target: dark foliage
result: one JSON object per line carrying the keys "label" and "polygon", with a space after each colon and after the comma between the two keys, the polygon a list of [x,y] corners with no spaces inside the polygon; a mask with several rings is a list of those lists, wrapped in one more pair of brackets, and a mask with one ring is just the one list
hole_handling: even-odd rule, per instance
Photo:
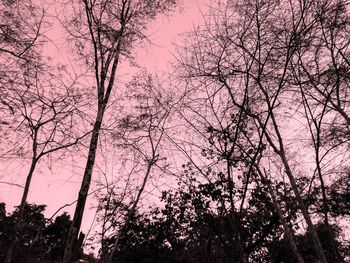
{"label": "dark foliage", "polygon": [[[337,226],[331,226],[323,224],[319,224],[316,229],[321,241],[323,249],[324,249],[328,262],[335,262],[339,263],[346,262],[344,259],[347,254],[348,256],[349,249],[349,245],[342,244],[338,241],[340,230]],[[307,232],[303,235],[297,235],[295,238],[299,249],[306,263],[307,262],[317,262],[317,256],[312,245],[311,240],[310,234],[311,233]],[[273,255],[273,262],[280,263],[278,262],[293,263],[297,262],[290,250],[288,244],[285,240],[280,240],[282,241],[272,244],[271,250]]]}
{"label": "dark foliage", "polygon": [[0,262],[4,262],[8,248],[10,244],[10,240],[16,239],[15,248],[15,252],[13,256],[12,262],[20,263],[51,262],[61,262],[63,256],[64,244],[65,240],[71,221],[69,215],[65,213],[56,217],[54,221],[49,221],[44,217],[43,213],[45,209],[45,205],[26,204],[21,225],[15,228],[15,223],[18,216],[18,207],[9,215],[6,214],[5,204],[1,203],[0,206]]}
{"label": "dark foliage", "polygon": [[[168,191],[163,193],[162,200],[164,204],[164,209],[157,208],[149,213],[136,215],[126,229],[121,230],[120,245],[115,262],[231,262],[239,262],[238,240],[236,234],[233,219],[237,217],[237,212],[230,212],[224,207],[228,197],[225,193],[222,182],[217,182],[189,186],[181,185],[177,191]],[[274,212],[265,188],[256,188],[249,202],[249,208],[243,211],[243,219],[239,230],[241,234],[242,241],[246,254],[255,254],[256,259],[268,259],[265,249],[268,243],[278,239],[281,234],[278,215]],[[114,236],[105,241],[113,243]]]}
{"label": "dark foliage", "polygon": [[[120,231],[120,246],[113,262],[139,262],[143,263],[178,262],[211,262],[215,263],[240,262],[236,238],[232,222],[233,215],[229,213],[219,204],[226,197],[222,187],[222,182],[195,185],[180,185],[177,191],[169,191],[163,192],[162,200],[164,205],[162,209],[158,208],[148,213],[142,214],[136,214],[128,226]],[[248,202],[249,206],[243,211],[242,222],[239,229],[245,253],[256,262],[279,262],[292,263],[297,262],[283,233],[280,220],[271,203],[264,187],[257,188],[253,192]],[[326,255],[329,262],[347,262],[343,260],[349,251],[349,247],[339,241],[340,229],[335,226],[320,224],[316,228]],[[314,250],[308,230],[305,234],[299,234],[295,236],[296,243],[306,263],[317,262],[317,256]],[[289,219],[292,223],[297,217],[297,210],[289,207]],[[116,236],[112,236],[105,241],[112,245]]]}

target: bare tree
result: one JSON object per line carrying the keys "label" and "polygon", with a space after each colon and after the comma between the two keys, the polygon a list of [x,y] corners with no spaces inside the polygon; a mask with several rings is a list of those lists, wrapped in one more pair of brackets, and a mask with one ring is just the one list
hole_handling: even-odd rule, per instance
{"label": "bare tree", "polygon": [[[257,144],[253,150],[252,164],[247,176],[244,192],[248,192],[248,184],[258,157],[262,149],[268,147],[274,152],[284,170],[284,174],[288,177],[299,208],[306,222],[313,241],[318,258],[322,263],[327,261],[308,208],[305,203],[303,195],[297,183],[297,173],[292,167],[293,159],[290,153],[290,146],[285,142],[289,139],[283,126],[286,122],[284,118],[286,110],[290,112],[297,111],[300,104],[294,105],[296,96],[300,97],[300,85],[302,85],[304,92],[309,84],[304,81],[293,82],[296,71],[303,71],[302,67],[295,62],[304,57],[306,61],[315,54],[319,57],[319,64],[324,63],[324,58],[316,53],[308,53],[311,42],[319,42],[318,34],[332,35],[324,32],[320,16],[325,21],[325,9],[328,4],[322,1],[247,1],[228,1],[227,6],[221,11],[216,11],[209,14],[206,24],[188,35],[186,45],[179,52],[179,73],[186,79],[189,88],[187,92],[191,93],[193,100],[199,100],[198,91],[208,95],[204,103],[211,100],[219,94],[225,94],[231,111],[242,112],[255,124],[257,133],[255,139]],[[331,97],[327,91],[322,99],[315,103],[322,103],[319,107],[322,117],[322,111],[329,112],[329,107],[336,108],[336,100],[331,99],[336,92],[346,88],[342,85]],[[319,168],[322,157],[320,153],[320,138],[313,137],[313,141],[316,152],[316,162]],[[344,10],[345,5],[335,0],[330,10]],[[316,72],[307,81],[324,79],[323,75]],[[323,193],[324,213],[327,218],[327,197]],[[320,98],[316,91],[312,92],[308,89],[309,98]],[[345,100],[340,99],[340,109],[346,107]],[[323,175],[319,170],[318,175],[322,185]],[[338,52],[338,58],[345,62],[344,57]],[[246,198],[242,198],[241,204],[242,208]],[[320,90],[324,91],[320,86],[315,86]],[[319,46],[314,45],[315,49],[319,50]],[[343,45],[339,50],[346,50]],[[313,69],[318,70],[317,63]],[[219,106],[216,111],[221,114]],[[320,128],[318,120],[315,125]],[[337,30],[343,30],[340,25]],[[342,44],[346,44],[345,39]]]}
{"label": "bare tree", "polygon": [[36,50],[40,44],[40,38],[46,22],[44,21],[45,15],[45,11],[43,7],[29,0],[21,1],[10,1],[2,0],[0,3],[0,10],[1,14],[0,23],[0,53],[1,63],[6,63],[8,66],[16,59],[18,64],[28,63],[37,56]]}
{"label": "bare tree", "polygon": [[0,111],[12,110],[6,99],[6,94],[5,92],[9,81],[13,81],[15,76],[19,74],[25,68],[34,67],[40,63],[41,59],[41,54],[40,49],[43,42],[42,34],[48,24],[45,15],[45,9],[29,0],[21,1],[10,1],[2,0],[0,3],[0,54],[0,88]]}
{"label": "bare tree", "polygon": [[[168,120],[171,113],[174,102],[170,94],[167,94],[166,90],[161,88],[160,83],[156,83],[153,77],[147,74],[143,74],[133,79],[129,88],[129,94],[126,98],[133,108],[122,120],[114,133],[114,137],[120,146],[124,148],[129,149],[133,152],[139,165],[143,163],[143,168],[140,172],[145,174],[140,176],[141,181],[136,189],[135,195],[129,203],[123,225],[122,224],[121,229],[126,229],[129,225],[134,217],[142,197],[147,188],[147,184],[150,179],[152,172],[156,166],[160,166],[160,162],[166,159],[164,149],[164,139],[168,124]],[[111,263],[119,245],[119,240],[120,234],[117,233],[112,247],[109,256],[108,262]]]}
{"label": "bare tree", "polygon": [[348,134],[350,121],[348,113],[349,109],[348,96],[349,91],[348,78],[349,62],[347,58],[349,50],[349,43],[348,39],[350,35],[349,26],[349,17],[347,11],[348,5],[348,1],[330,1],[326,2],[321,2],[318,10],[315,16],[317,17],[317,31],[314,31],[313,35],[305,40],[307,44],[298,49],[297,54],[291,65],[293,74],[291,84],[299,88],[295,93],[301,102],[303,106],[310,133],[315,154],[315,174],[319,180],[322,193],[324,220],[327,226],[329,222],[329,201],[327,195],[327,181],[329,181],[326,175],[331,173],[329,167],[326,171],[325,163],[331,160],[336,163],[339,155],[341,152],[345,157],[349,140]]}
{"label": "bare tree", "polygon": [[[130,58],[132,53],[132,47],[141,39],[145,37],[143,32],[148,22],[155,18],[156,15],[168,11],[175,6],[176,0],[141,1],[125,0],[103,0],[95,1],[85,0],[71,5],[76,8],[75,16],[68,28],[79,53],[83,55],[83,60],[93,69],[96,83],[97,103],[97,114],[94,122],[86,165],[73,220],[67,240],[64,256],[64,262],[72,262],[76,256],[76,253],[79,249],[76,243],[82,220],[87,196],[90,186],[95,159],[99,136],[108,102],[115,84],[117,69],[122,56]],[[72,27],[76,30],[70,30]]]}
{"label": "bare tree", "polygon": [[[23,159],[28,158],[30,161],[30,167],[27,174],[19,209],[19,216],[16,223],[19,232],[20,232],[22,217],[27,200],[33,176],[40,160],[44,157],[55,153],[62,150],[66,150],[70,147],[78,144],[89,132],[78,129],[83,117],[82,108],[88,101],[88,96],[85,96],[77,91],[74,86],[67,87],[52,73],[47,76],[42,68],[38,67],[36,72],[26,71],[21,75],[16,75],[16,81],[6,84],[6,97],[4,100],[9,108],[7,115],[3,114],[2,117],[6,120],[7,126],[2,132],[6,139],[6,155],[16,156]],[[10,248],[7,255],[7,262],[11,262],[13,250],[15,249],[17,234],[13,238]]]}
{"label": "bare tree", "polygon": [[[126,97],[119,103],[124,104],[119,113],[120,117],[115,123],[104,129],[104,136],[108,138],[107,154],[113,155],[113,162],[118,164],[118,175],[113,179],[104,172],[103,181],[99,184],[104,185],[104,190],[100,191],[98,195],[99,204],[98,209],[98,221],[103,225],[99,233],[101,245],[100,255],[103,262],[109,262],[114,259],[119,247],[119,239],[121,232],[128,228],[134,218],[143,197],[147,193],[152,192],[158,186],[150,183],[153,174],[161,173],[166,162],[165,135],[169,125],[168,121],[174,102],[172,97],[155,78],[144,73],[137,76],[128,84]],[[114,164],[108,163],[106,169]],[[114,242],[110,243],[111,238]]]}

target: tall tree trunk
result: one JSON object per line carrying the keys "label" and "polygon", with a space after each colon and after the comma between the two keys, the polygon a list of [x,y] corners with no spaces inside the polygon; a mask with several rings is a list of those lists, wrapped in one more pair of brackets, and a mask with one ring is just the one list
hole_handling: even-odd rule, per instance
{"label": "tall tree trunk", "polygon": [[308,226],[308,230],[310,231],[311,236],[313,240],[315,252],[316,252],[317,256],[321,263],[328,263],[327,259],[324,253],[320,240],[316,231],[316,229],[312,221],[308,210],[302,199],[302,197],[300,193],[289,165],[287,159],[286,159],[284,151],[282,149],[281,154],[281,158],[287,175],[290,181],[292,189],[298,201],[299,205],[299,206]]}
{"label": "tall tree trunk", "polygon": [[77,247],[78,241],[78,237],[87,198],[91,182],[92,174],[95,161],[98,142],[99,134],[101,128],[104,112],[104,107],[99,107],[94,126],[89,147],[88,157],[81,186],[79,193],[76,207],[75,212],[73,219],[72,224],[69,230],[65,248],[63,262],[66,263],[74,262],[77,258],[77,254],[81,248]]}
{"label": "tall tree trunk", "polygon": [[285,172],[289,179],[294,194],[297,200],[300,209],[306,222],[311,235],[313,241],[314,249],[320,262],[323,263],[328,263],[327,259],[325,255],[319,238],[310,216],[309,212],[303,200],[299,190],[293,174],[288,162],[284,148],[283,140],[281,135],[274,115],[271,110],[271,117],[273,125],[276,135],[278,139],[278,143],[279,147],[276,147],[275,143],[272,140],[268,133],[265,133],[267,139],[269,143],[273,148],[275,152],[279,155],[285,170]]}
{"label": "tall tree trunk", "polygon": [[283,211],[279,205],[278,201],[270,182],[262,172],[259,168],[257,170],[260,177],[262,181],[263,182],[267,185],[274,207],[276,210],[282,223],[282,224],[285,234],[290,246],[293,253],[296,258],[298,263],[304,263],[304,259],[303,258],[299,252],[295,242],[293,236],[292,232],[287,223],[284,217]]}

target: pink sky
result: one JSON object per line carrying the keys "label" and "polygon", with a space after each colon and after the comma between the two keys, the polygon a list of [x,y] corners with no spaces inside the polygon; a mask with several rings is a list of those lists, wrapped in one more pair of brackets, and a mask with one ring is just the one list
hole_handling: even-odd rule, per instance
{"label": "pink sky", "polygon": [[[151,71],[165,71],[170,69],[169,63],[173,58],[174,51],[173,42],[180,42],[182,32],[188,31],[201,22],[201,13],[204,13],[208,5],[218,2],[218,0],[184,0],[182,12],[177,12],[168,17],[162,16],[157,19],[150,27],[149,32],[149,38],[155,45],[146,44],[144,47],[136,49],[138,62],[141,66],[146,68]],[[38,167],[34,175],[28,199],[29,203],[43,204],[47,204],[46,215],[49,218],[58,208],[75,200],[79,189],[83,172],[82,169],[85,163],[72,165],[72,160],[57,161],[44,158]],[[20,185],[24,185],[25,180],[25,176],[29,168],[29,162],[21,160],[13,160],[0,163],[0,182],[6,182]],[[67,68],[74,68],[74,62],[70,62],[62,46],[64,40],[61,35],[62,29],[54,28],[48,34],[52,42],[47,49],[53,59],[61,62],[70,64]],[[19,204],[22,193],[22,189],[16,186],[9,186],[8,184],[0,183],[0,202],[5,202],[7,205],[7,210],[11,211],[13,207]],[[84,216],[82,229],[85,233],[92,222],[95,211],[89,209]],[[74,205],[63,210],[72,214],[74,210]],[[94,201],[91,197],[86,208],[91,207]],[[95,174],[94,178],[97,178],[97,170],[95,165]],[[124,71],[128,69],[124,67]],[[80,153],[83,155],[87,153]]]}

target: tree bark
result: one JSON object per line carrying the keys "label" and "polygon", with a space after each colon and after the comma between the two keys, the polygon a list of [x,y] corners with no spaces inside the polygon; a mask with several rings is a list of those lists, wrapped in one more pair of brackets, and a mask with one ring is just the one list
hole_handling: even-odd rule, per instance
{"label": "tree bark", "polygon": [[76,207],[75,212],[73,219],[72,224],[69,230],[66,244],[64,254],[63,262],[66,263],[74,262],[76,254],[74,250],[79,249],[77,246],[79,231],[80,229],[84,211],[89,189],[90,187],[93,169],[96,157],[97,148],[99,135],[102,123],[104,112],[104,107],[99,107],[94,126],[89,147],[88,157],[81,186],[79,193]]}

